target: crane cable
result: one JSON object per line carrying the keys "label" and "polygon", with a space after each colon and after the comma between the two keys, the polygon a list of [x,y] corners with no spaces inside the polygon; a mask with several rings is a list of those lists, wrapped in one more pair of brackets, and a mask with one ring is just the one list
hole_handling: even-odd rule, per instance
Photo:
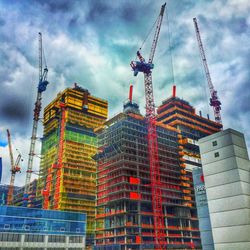
{"label": "crane cable", "polygon": [[[153,24],[151,28],[143,41],[140,47],[139,48],[139,52],[141,50],[144,45],[146,41],[149,37],[153,30],[159,18],[159,15]],[[137,57],[138,56],[136,56],[135,61]]]}
{"label": "crane cable", "polygon": [[45,54],[44,49],[42,47],[42,52],[44,63],[44,68],[47,68],[47,66]]}
{"label": "crane cable", "polygon": [[168,12],[166,9],[166,17],[167,21],[168,35],[169,45],[170,59],[171,65],[172,77],[173,85],[175,82],[174,71],[173,62],[172,49],[172,45],[170,31],[170,26],[169,21]]}
{"label": "crane cable", "polygon": [[[207,99],[204,109],[206,106],[207,110],[207,114],[211,115],[210,114],[210,109],[209,105],[210,95],[209,89],[207,87],[207,78],[203,68],[203,61],[201,53],[199,52],[200,63],[201,67],[200,67],[203,78],[203,81],[202,81],[204,85],[203,86],[205,89],[203,96],[203,98],[205,97],[206,101]],[[199,44],[198,46],[198,51],[199,49]]]}

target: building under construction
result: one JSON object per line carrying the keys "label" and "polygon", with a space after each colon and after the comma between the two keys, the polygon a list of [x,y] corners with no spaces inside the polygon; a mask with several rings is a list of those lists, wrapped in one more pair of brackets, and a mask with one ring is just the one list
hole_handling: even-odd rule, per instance
{"label": "building under construction", "polygon": [[196,167],[201,167],[201,163],[198,142],[199,139],[212,134],[218,132],[222,129],[222,124],[213,121],[208,118],[202,117],[201,113],[197,115],[194,108],[186,101],[177,97],[176,94],[176,88],[177,87],[173,86],[173,93],[171,97],[163,101],[159,107],[157,111],[158,115],[157,120],[162,123],[176,128],[180,130],[182,138],[182,143],[184,144],[183,157],[185,159],[186,169],[190,171]]}
{"label": "building under construction", "polygon": [[[155,249],[155,229],[152,205],[152,197],[150,179],[150,167],[148,153],[147,135],[148,131],[146,119],[139,114],[138,106],[130,101],[124,107],[124,112],[117,115],[105,123],[105,127],[98,129],[99,152],[95,157],[98,163],[97,170],[97,189],[96,240],[95,249]],[[189,249],[193,248],[200,249],[200,237],[194,197],[190,189],[191,181],[187,174],[183,157],[183,149],[180,130],[162,123],[157,122],[158,145],[161,179],[162,201],[164,217],[164,233],[165,249]]]}
{"label": "building under construction", "polygon": [[82,88],[75,84],[74,88],[68,88],[57,96],[44,110],[44,134],[42,144],[42,158],[40,168],[40,178],[38,184],[38,190],[37,194],[43,202],[42,207],[45,209],[54,209],[68,211],[82,212],[87,213],[87,244],[89,244],[88,240],[92,238],[95,228],[95,213],[96,191],[96,163],[91,157],[97,153],[97,139],[93,129],[102,125],[107,118],[108,106],[107,101],[101,99],[93,96],[87,90]]}
{"label": "building under construction", "polygon": [[[41,208],[41,200],[37,200],[36,198],[37,188],[37,179],[34,179],[29,185],[27,189],[28,191],[29,198],[28,202],[27,207],[32,208]],[[23,206],[23,198],[25,187],[26,186],[22,186],[14,193],[13,200],[13,205],[16,206]]]}

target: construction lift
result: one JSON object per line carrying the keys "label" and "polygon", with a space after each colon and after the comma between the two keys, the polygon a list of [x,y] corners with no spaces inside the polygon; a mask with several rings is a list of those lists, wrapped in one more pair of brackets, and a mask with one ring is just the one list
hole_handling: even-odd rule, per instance
{"label": "construction lift", "polygon": [[24,207],[27,207],[28,203],[29,197],[28,193],[31,180],[31,175],[33,172],[33,161],[35,153],[35,148],[37,137],[37,131],[39,119],[42,103],[42,94],[46,89],[46,88],[49,83],[47,80],[47,76],[48,70],[45,59],[45,67],[43,71],[43,56],[42,37],[42,33],[39,32],[39,79],[37,95],[34,111],[33,124],[31,140],[30,148],[29,153],[28,165],[26,174],[25,187],[24,189],[23,204]]}
{"label": "construction lift", "polygon": [[11,173],[10,184],[8,188],[7,201],[7,205],[12,205],[13,201],[14,185],[16,173],[21,172],[20,170],[21,170],[19,165],[21,160],[21,154],[19,153],[15,162],[14,164],[13,152],[12,150],[11,137],[10,132],[7,128],[7,132],[8,144],[10,157],[11,167],[10,171]]}
{"label": "construction lift", "polygon": [[154,231],[155,249],[161,250],[166,249],[167,241],[166,243],[164,228],[165,228],[164,221],[164,217],[162,209],[162,194],[160,176],[160,169],[158,153],[158,146],[156,126],[156,115],[154,99],[153,93],[152,74],[152,70],[154,67],[153,60],[158,40],[163,17],[166,5],[166,2],[161,8],[159,16],[156,23],[156,28],[148,62],[145,61],[139,50],[137,54],[139,61],[132,61],[130,64],[134,72],[134,77],[141,71],[144,75],[145,94],[146,102],[146,116],[148,127],[148,148],[150,164],[150,174],[152,197],[153,214],[154,224]]}
{"label": "construction lift", "polygon": [[208,84],[211,97],[210,98],[210,103],[209,103],[213,108],[214,113],[215,121],[221,124],[222,124],[222,121],[220,112],[221,108],[221,102],[220,102],[218,97],[217,92],[214,88],[211,78],[207,62],[206,58],[205,53],[200,35],[200,33],[197,20],[196,18],[193,18],[194,25],[197,39],[199,48],[200,54],[204,68],[206,77]]}
{"label": "construction lift", "polygon": [[[66,120],[66,108],[65,103],[61,102],[59,102],[56,106],[56,112],[61,111],[60,133],[58,145],[57,161],[54,163],[52,165],[48,170],[48,172],[47,176],[44,190],[42,190],[43,200],[43,209],[48,209],[49,207],[49,201],[51,197],[51,187],[53,180],[54,177],[55,178],[54,202],[53,210],[54,209],[58,209],[59,207],[59,198],[60,186],[62,171],[63,156],[64,144],[65,124]],[[56,176],[55,177],[53,176],[56,172]]]}

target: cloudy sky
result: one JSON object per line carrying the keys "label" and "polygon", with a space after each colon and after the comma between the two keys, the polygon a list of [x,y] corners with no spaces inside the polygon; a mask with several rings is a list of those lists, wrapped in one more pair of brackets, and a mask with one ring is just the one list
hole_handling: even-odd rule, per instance
{"label": "cloudy sky", "polygon": [[[134,84],[134,98],[140,105],[142,113],[144,111],[145,101],[142,76],[134,78],[129,65],[131,60],[135,60],[135,54],[152,27],[159,13],[163,1],[134,0],[43,0],[0,0],[0,125],[0,154],[3,158],[3,176],[2,183],[9,183],[9,157],[6,142],[6,127],[11,130],[14,149],[18,148],[24,159],[22,164],[23,172],[16,177],[16,184],[21,185],[24,179],[28,156],[29,140],[31,133],[33,111],[37,88],[38,76],[38,32],[42,32],[44,48],[49,71],[48,76],[49,84],[46,91],[43,95],[43,106],[49,103],[59,91],[71,86],[75,81],[95,95],[108,100],[110,117],[122,110],[122,105],[127,96],[130,82]],[[177,85],[177,95],[191,103],[197,109],[197,113],[200,109],[205,116],[208,112],[213,117],[212,111],[208,104],[209,93],[199,54],[192,18],[197,16],[212,79],[222,104],[222,116],[224,128],[232,127],[244,133],[250,149],[250,75],[249,71],[250,45],[250,2],[246,0],[169,0],[167,4],[167,13],[164,17],[158,46],[154,60],[155,66],[153,78],[155,100],[157,105],[170,95],[173,82]],[[148,57],[152,39],[152,32],[141,49],[144,57]],[[36,158],[34,169],[39,170],[39,158]],[[42,137],[42,124],[40,124],[39,136]],[[38,142],[36,150],[39,154],[40,147]]]}

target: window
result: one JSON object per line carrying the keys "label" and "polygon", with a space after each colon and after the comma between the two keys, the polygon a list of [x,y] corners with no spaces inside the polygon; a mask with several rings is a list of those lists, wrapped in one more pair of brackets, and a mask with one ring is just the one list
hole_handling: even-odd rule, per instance
{"label": "window", "polygon": [[43,242],[44,240],[44,236],[42,235],[36,235],[29,234],[25,235],[25,240],[23,241],[28,242]]}
{"label": "window", "polygon": [[219,152],[215,152],[214,155],[215,158],[219,157]]}
{"label": "window", "polygon": [[49,235],[48,240],[48,242],[61,242],[65,243],[66,241],[66,240],[65,236],[55,235]]}
{"label": "window", "polygon": [[217,141],[213,141],[212,144],[213,146],[217,146]]}
{"label": "window", "polygon": [[70,236],[69,239],[69,243],[82,243],[83,241],[83,237],[81,236]]}
{"label": "window", "polygon": [[2,234],[1,232],[0,237],[0,242],[2,241],[15,242],[19,242],[21,238],[20,234],[4,233]]}

